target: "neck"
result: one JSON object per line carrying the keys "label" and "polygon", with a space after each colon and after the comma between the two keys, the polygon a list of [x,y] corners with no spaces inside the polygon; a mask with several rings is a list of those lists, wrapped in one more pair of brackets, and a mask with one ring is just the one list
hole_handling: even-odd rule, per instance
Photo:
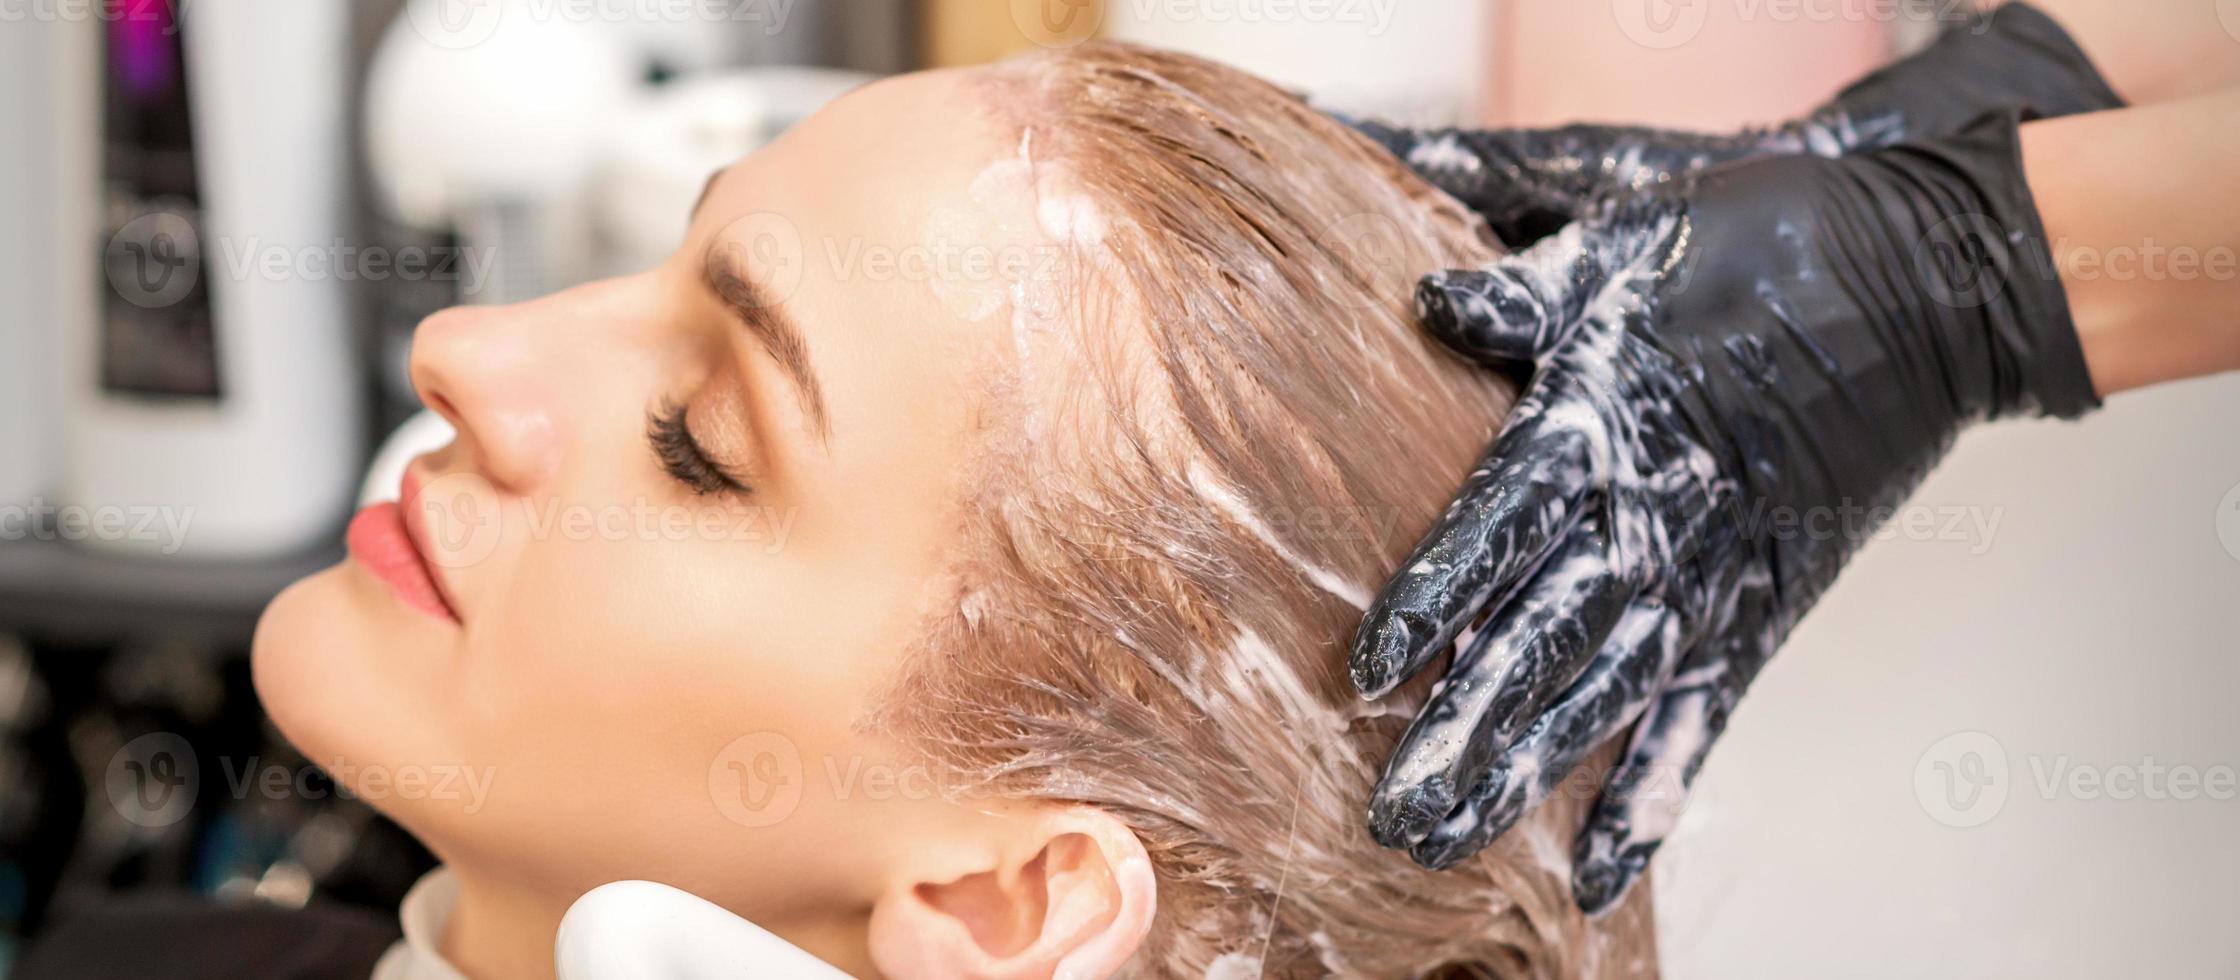
{"label": "neck", "polygon": [[[446,863],[458,886],[457,900],[437,945],[441,956],[463,975],[474,980],[549,980],[555,976],[554,945],[560,923],[575,897],[561,898],[455,862]],[[868,953],[868,908],[837,914],[758,922],[763,928],[851,975],[869,977],[879,974]]]}
{"label": "neck", "polygon": [[451,869],[459,885],[457,902],[439,943],[442,956],[466,976],[478,980],[513,980],[517,978],[550,978],[555,975],[554,942],[561,919],[570,903],[528,888],[454,865]]}

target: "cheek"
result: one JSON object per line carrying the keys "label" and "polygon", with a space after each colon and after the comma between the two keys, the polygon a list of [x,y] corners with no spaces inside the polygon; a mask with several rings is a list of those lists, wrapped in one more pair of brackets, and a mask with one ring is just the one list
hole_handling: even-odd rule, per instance
{"label": "cheek", "polygon": [[764,699],[815,694],[828,705],[849,695],[853,686],[831,682],[852,672],[827,670],[836,660],[862,656],[867,647],[847,635],[846,593],[817,586],[815,571],[760,547],[630,526],[618,519],[609,530],[533,541],[510,561],[502,600],[478,627],[467,664],[478,703],[551,709],[550,699],[581,700],[580,710],[597,714],[620,696],[642,694],[687,704],[701,697],[747,711]]}
{"label": "cheek", "polygon": [[[744,739],[751,747],[778,737],[810,771],[862,755],[854,725],[864,712],[870,683],[880,674],[875,644],[849,633],[844,591],[817,587],[816,577],[782,555],[749,543],[633,531],[621,534],[559,535],[531,542],[509,558],[504,597],[477,625],[458,678],[460,751],[498,773],[487,819],[463,830],[574,885],[663,869],[670,880],[694,870],[694,858],[745,847],[759,863],[792,848],[820,822],[793,819],[772,827],[746,827],[720,789],[740,778],[725,766]],[[571,867],[553,867],[557,854],[570,854]]]}

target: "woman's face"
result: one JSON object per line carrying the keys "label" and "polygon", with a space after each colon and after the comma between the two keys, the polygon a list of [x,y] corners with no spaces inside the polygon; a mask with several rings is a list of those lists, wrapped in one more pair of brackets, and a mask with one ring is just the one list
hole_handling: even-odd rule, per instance
{"label": "woman's face", "polygon": [[404,509],[442,601],[416,604],[360,559],[296,584],[270,607],[256,638],[256,682],[271,716],[307,755],[446,858],[566,897],[609,879],[653,878],[681,885],[774,926],[806,906],[861,903],[915,844],[992,818],[935,800],[923,775],[896,771],[894,748],[854,728],[935,598],[980,417],[986,367],[1013,346],[1005,270],[969,260],[1042,249],[1026,184],[989,178],[991,164],[1018,156],[957,73],[893,79],[856,92],[712,180],[680,248],[661,267],[516,306],[454,309],[427,320],[416,335],[411,373],[423,399],[457,426],[455,443],[413,464]]}

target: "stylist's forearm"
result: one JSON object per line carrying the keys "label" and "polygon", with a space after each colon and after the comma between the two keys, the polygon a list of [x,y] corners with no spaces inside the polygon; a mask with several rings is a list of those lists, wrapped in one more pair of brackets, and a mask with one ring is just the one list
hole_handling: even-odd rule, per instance
{"label": "stylist's forearm", "polygon": [[2202,95],[2240,86],[2240,7],[2211,0],[2029,0],[2059,23],[2083,49],[2117,93],[2132,104],[2154,104]]}
{"label": "stylist's forearm", "polygon": [[2240,369],[2240,183],[2231,178],[2240,168],[2240,90],[2168,104],[2036,122],[2021,128],[2024,166],[2072,312],[2095,386],[2102,396],[2164,381]]}

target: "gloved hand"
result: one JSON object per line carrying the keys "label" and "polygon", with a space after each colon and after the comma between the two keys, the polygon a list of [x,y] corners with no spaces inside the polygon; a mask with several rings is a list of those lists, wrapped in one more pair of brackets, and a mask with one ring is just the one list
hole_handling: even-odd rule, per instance
{"label": "gloved hand", "polygon": [[1926,49],[1868,75],[1804,118],[1778,126],[1735,134],[1705,134],[1630,126],[1577,125],[1551,129],[1405,129],[1348,117],[1345,121],[1383,145],[1423,177],[1482,214],[1503,243],[1521,248],[1576,218],[1590,202],[1624,191],[1645,191],[1714,165],[1777,154],[1836,155],[1893,144],[1917,136],[1947,134],[1988,110],[2025,105],[2048,117],[2119,107],[2119,100],[2073,41],[2045,13],[2016,2],[1956,22]]}
{"label": "gloved hand", "polygon": [[1574,897],[1589,912],[1607,909],[1637,877],[1670,829],[1688,785],[1747,685],[1879,520],[1906,497],[1967,423],[2018,414],[2078,415],[2098,404],[2020,165],[2016,113],[1991,114],[1950,136],[1843,157],[1781,156],[1729,165],[1653,193],[1605,203],[1565,230],[1489,269],[1426,279],[1416,297],[1424,324],[1458,350],[1489,364],[1530,363],[1534,377],[1482,465],[1374,605],[1357,637],[1349,669],[1364,695],[1380,696],[1423,667],[1490,609],[1399,746],[1369,807],[1372,834],[1437,868],[1477,851],[1548,794],[1593,748],[1641,721],[1575,849]]}

